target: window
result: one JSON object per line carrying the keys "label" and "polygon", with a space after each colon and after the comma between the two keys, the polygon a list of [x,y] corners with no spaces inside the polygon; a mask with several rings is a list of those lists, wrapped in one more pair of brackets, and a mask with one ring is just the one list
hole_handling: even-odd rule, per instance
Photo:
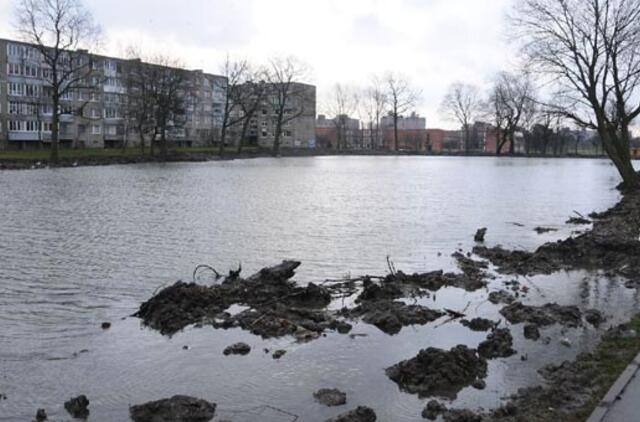
{"label": "window", "polygon": [[25,127],[25,123],[24,121],[20,121],[10,120],[9,123],[9,130],[12,131],[24,131]]}
{"label": "window", "polygon": [[97,135],[101,134],[101,126],[99,125],[92,125],[91,128],[91,132],[93,135]]}
{"label": "window", "polygon": [[91,118],[99,118],[101,117],[99,111],[96,109],[91,109]]}
{"label": "window", "polygon": [[51,132],[52,130],[52,123],[50,122],[43,122],[42,125],[42,131],[45,132]]}
{"label": "window", "polygon": [[113,108],[105,108],[104,113],[104,117],[108,119],[113,119],[118,118],[118,116],[117,109]]}
{"label": "window", "polygon": [[105,134],[110,135],[116,135],[117,133],[117,127],[115,126],[106,126],[105,129]]}
{"label": "window", "polygon": [[26,121],[26,131],[29,132],[38,132],[39,130],[39,123],[36,121]]}
{"label": "window", "polygon": [[25,84],[15,83],[12,82],[7,84],[8,86],[8,95],[15,96],[24,96],[25,92]]}

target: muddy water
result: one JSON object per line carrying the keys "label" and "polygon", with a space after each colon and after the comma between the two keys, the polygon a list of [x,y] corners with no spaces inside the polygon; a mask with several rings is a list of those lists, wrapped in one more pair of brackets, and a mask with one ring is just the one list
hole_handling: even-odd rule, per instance
{"label": "muddy water", "polygon": [[[462,343],[475,347],[486,334],[472,332],[455,322],[442,325],[442,320],[423,327],[406,327],[393,338],[366,324],[355,325],[353,332],[368,335],[356,338],[335,334],[301,346],[287,338],[266,341],[241,331],[190,328],[169,339],[140,326],[136,319],[127,317],[160,286],[178,279],[190,279],[194,266],[205,262],[224,270],[241,262],[245,273],[290,257],[304,261],[297,278],[303,282],[366,273],[384,274],[387,254],[406,272],[452,267],[450,253],[459,248],[469,250],[477,227],[488,226],[487,243],[529,248],[570,234],[575,228],[563,224],[574,210],[582,213],[609,208],[617,200],[615,172],[606,161],[470,158],[323,157],[274,160],[266,159],[221,163],[121,166],[0,173],[0,389],[9,399],[0,401],[0,421],[30,420],[38,407],[45,407],[50,415],[64,417],[63,401],[82,392],[90,397],[91,421],[127,420],[127,405],[177,394],[188,394],[218,402],[220,415],[232,420],[288,421],[293,413],[306,421],[321,421],[346,409],[324,408],[313,401],[312,392],[323,387],[337,387],[348,393],[348,408],[360,404],[372,406],[383,421],[415,421],[426,401],[401,392],[383,373],[386,367],[415,355],[420,348],[431,346],[447,348]],[[552,340],[548,346],[523,339],[520,325],[512,327],[518,356],[490,361],[487,390],[464,389],[452,406],[493,407],[515,389],[538,382],[536,371],[543,364],[574,356],[595,342],[601,332],[589,327],[563,331],[558,325],[541,331]],[[528,303],[540,304],[552,301],[602,309],[614,321],[624,319],[640,302],[639,294],[597,274],[563,273],[520,281],[531,286]],[[435,308],[467,309],[466,313],[498,319],[499,308],[486,301],[486,290],[473,293],[447,288],[424,302]],[[221,350],[235,341],[245,341],[254,348],[247,357],[224,357]],[[285,357],[276,362],[263,349],[287,349]],[[538,225],[560,229],[540,236],[532,231]],[[109,331],[100,330],[102,320],[114,323]],[[506,279],[493,280],[489,290],[499,288]],[[570,349],[559,343],[564,336],[572,341]],[[524,363],[519,358],[524,352],[530,358]]]}

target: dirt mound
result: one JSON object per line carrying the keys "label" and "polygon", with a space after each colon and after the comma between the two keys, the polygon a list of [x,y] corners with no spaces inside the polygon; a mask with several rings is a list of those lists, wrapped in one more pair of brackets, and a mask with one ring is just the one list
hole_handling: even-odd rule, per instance
{"label": "dirt mound", "polygon": [[448,351],[432,347],[422,350],[413,358],[401,362],[386,369],[387,376],[398,384],[401,389],[413,394],[417,394],[421,397],[440,395],[454,398],[461,389],[472,384],[476,379],[487,377],[487,364],[485,359],[479,356],[475,349],[471,349],[463,345],[459,345]]}
{"label": "dirt mound", "polygon": [[497,326],[498,322],[483,318],[474,318],[470,320],[464,319],[460,320],[461,324],[466,327],[473,331],[487,331]]}
{"label": "dirt mound", "polygon": [[[337,329],[339,325],[324,308],[331,302],[331,293],[328,289],[311,283],[303,287],[288,279],[295,275],[295,270],[301,263],[296,261],[284,261],[280,265],[264,268],[249,278],[241,279],[237,271],[219,285],[204,286],[193,283],[178,282],[173,285],[163,289],[150,299],[142,304],[134,315],[142,319],[145,324],[165,334],[170,335],[193,323],[210,324],[217,328],[240,327],[264,337],[276,337],[294,333],[300,327],[319,332],[325,329]],[[247,310],[233,316],[224,310],[235,304],[249,306]]]}
{"label": "dirt mound", "polygon": [[509,330],[505,328],[500,329],[495,329],[488,335],[486,340],[480,343],[478,347],[478,354],[486,359],[492,359],[502,357],[508,357],[517,353],[512,347],[513,343],[513,339]]}
{"label": "dirt mound", "polygon": [[525,305],[520,302],[516,302],[501,309],[500,312],[509,322],[514,324],[525,322],[534,324],[538,326],[548,326],[557,323],[571,327],[579,327],[582,323],[582,314],[580,310],[577,306],[562,306],[555,303],[546,304],[542,306],[531,306]]}
{"label": "dirt mound", "polygon": [[131,419],[135,422],[159,422],[163,421],[186,422],[203,422],[210,421],[215,416],[216,404],[188,396],[177,395],[168,399],[164,399],[130,407],[130,413]]}
{"label": "dirt mound", "polygon": [[442,312],[419,305],[408,305],[402,302],[381,300],[383,301],[367,301],[350,310],[342,310],[342,315],[352,318],[360,318],[365,322],[375,326],[385,333],[393,335],[401,331],[403,326],[416,325],[423,325],[436,320],[444,315]]}
{"label": "dirt mound", "polygon": [[79,419],[86,419],[89,415],[90,412],[88,408],[89,404],[89,401],[85,395],[80,395],[65,402],[64,406],[68,413],[73,417]]}
{"label": "dirt mound", "polygon": [[346,393],[343,392],[337,389],[328,389],[324,388],[314,392],[313,396],[317,401],[326,406],[338,406],[346,404]]}
{"label": "dirt mound", "polygon": [[360,406],[355,409],[351,411],[342,414],[333,418],[327,420],[326,422],[375,422],[377,418],[375,413],[372,409],[365,406]]}

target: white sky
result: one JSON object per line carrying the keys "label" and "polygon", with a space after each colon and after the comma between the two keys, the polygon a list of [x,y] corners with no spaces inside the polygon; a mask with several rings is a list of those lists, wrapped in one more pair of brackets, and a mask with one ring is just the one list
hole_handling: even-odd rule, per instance
{"label": "white sky", "polygon": [[[319,109],[335,82],[365,86],[373,75],[391,71],[406,75],[422,93],[422,100],[416,111],[426,116],[429,127],[454,127],[454,123],[445,121],[438,113],[439,104],[449,84],[459,80],[485,86],[496,71],[507,69],[513,64],[513,48],[509,45],[505,17],[512,0],[169,0],[85,0],[85,4],[93,13],[96,21],[102,26],[105,42],[102,53],[121,56],[128,45],[136,45],[151,54],[160,52],[180,58],[189,67],[217,73],[227,53],[261,63],[273,55],[295,55],[308,64],[313,71],[309,82],[317,85]],[[0,0],[0,37],[15,38],[12,23],[13,0]]]}

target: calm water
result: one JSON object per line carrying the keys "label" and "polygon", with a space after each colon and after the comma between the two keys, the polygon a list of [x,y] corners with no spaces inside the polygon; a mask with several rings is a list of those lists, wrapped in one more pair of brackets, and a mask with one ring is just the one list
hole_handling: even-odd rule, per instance
{"label": "calm water", "polygon": [[[353,332],[370,334],[354,339],[336,333],[302,346],[287,338],[265,341],[239,330],[188,329],[169,339],[140,326],[138,319],[127,317],[160,286],[181,279],[189,280],[196,264],[207,263],[225,271],[241,262],[245,274],[288,258],[303,261],[297,279],[303,282],[368,273],[385,274],[387,254],[404,271],[422,271],[452,267],[450,254],[456,249],[470,250],[475,229],[488,226],[487,243],[527,249],[569,235],[574,228],[563,224],[574,210],[585,214],[610,207],[618,199],[616,171],[604,160],[389,157],[324,157],[186,164],[123,166],[8,172],[0,172],[0,389],[9,399],[0,401],[0,421],[31,420],[39,406],[46,408],[50,416],[64,417],[63,401],[82,392],[91,399],[91,421],[126,421],[128,405],[177,394],[190,394],[217,402],[221,416],[234,420],[287,421],[289,416],[261,406],[269,405],[301,416],[301,421],[320,421],[359,404],[372,406],[382,421],[415,421],[426,401],[401,392],[384,374],[384,368],[416,354],[420,348],[431,346],[448,348],[462,342],[475,347],[487,334],[472,332],[456,323],[405,328],[393,338],[368,325],[356,325]],[[519,326],[513,329],[516,350],[528,353],[529,361],[522,363],[519,356],[491,361],[487,389],[481,392],[469,388],[462,391],[453,406],[492,407],[516,388],[538,382],[536,369],[549,361],[571,357],[593,344],[600,333],[592,328],[563,331],[558,326],[542,331],[553,339],[549,346],[523,340]],[[531,303],[557,302],[604,309],[612,323],[625,317],[640,301],[636,292],[595,274],[565,273],[532,279]],[[486,302],[486,291],[471,293],[447,288],[426,302],[432,307],[467,308],[468,313],[498,318],[498,308]],[[348,392],[347,407],[327,409],[313,402],[312,392],[323,387],[336,387]],[[230,343],[242,340],[254,347],[247,357],[224,357],[221,352]],[[262,352],[263,348],[286,348],[288,354],[278,362]],[[560,231],[541,236],[532,231],[535,226],[556,227]],[[573,348],[560,346],[559,338],[570,337]],[[101,331],[101,321],[112,321],[112,330]],[[504,279],[496,279],[490,289],[500,287]]]}

